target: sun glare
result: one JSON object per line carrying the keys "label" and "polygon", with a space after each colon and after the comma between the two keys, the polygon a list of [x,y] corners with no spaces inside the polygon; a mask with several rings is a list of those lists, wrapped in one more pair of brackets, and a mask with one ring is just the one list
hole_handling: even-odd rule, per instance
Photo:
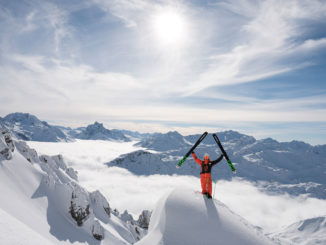
{"label": "sun glare", "polygon": [[186,23],[183,17],[179,14],[175,12],[171,11],[167,11],[159,14],[154,17],[153,26],[155,35],[158,39],[161,44],[166,45],[173,45],[182,43],[185,39],[186,35]]}

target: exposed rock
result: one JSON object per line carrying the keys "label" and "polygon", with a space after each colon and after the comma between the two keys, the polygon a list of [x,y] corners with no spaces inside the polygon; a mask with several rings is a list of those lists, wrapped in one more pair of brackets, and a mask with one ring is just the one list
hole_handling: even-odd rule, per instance
{"label": "exposed rock", "polygon": [[144,210],[140,215],[138,221],[137,219],[137,223],[141,228],[145,229],[148,229],[149,225],[150,219],[152,212],[151,212],[148,210]]}
{"label": "exposed rock", "polygon": [[95,220],[92,225],[91,231],[94,238],[98,240],[103,240],[104,238],[104,230],[102,226],[100,224],[98,220]]}
{"label": "exposed rock", "polygon": [[87,202],[87,197],[85,193],[79,188],[76,188],[72,193],[71,200],[71,204],[69,210],[69,214],[70,212],[71,216],[76,222],[78,226],[82,226],[84,222],[88,219],[90,212],[90,205],[88,201]]}
{"label": "exposed rock", "polygon": [[113,210],[111,210],[111,213],[116,216],[118,217],[119,216],[119,212],[116,208]]}
{"label": "exposed rock", "polygon": [[125,210],[120,216],[121,219],[126,222],[131,222],[129,223],[133,224],[135,223],[132,215],[127,212],[129,211]]}
{"label": "exposed rock", "polygon": [[8,130],[3,130],[5,129],[0,128],[0,157],[4,158],[4,159],[8,160],[12,159],[12,152],[14,152],[15,146],[13,142],[10,134]]}

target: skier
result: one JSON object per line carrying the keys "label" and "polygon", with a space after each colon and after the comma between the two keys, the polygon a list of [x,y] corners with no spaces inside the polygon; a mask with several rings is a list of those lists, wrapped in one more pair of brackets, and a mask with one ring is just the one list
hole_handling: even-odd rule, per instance
{"label": "skier", "polygon": [[211,169],[212,167],[222,160],[223,156],[223,154],[221,154],[221,156],[215,160],[214,161],[210,161],[210,158],[208,154],[206,152],[204,156],[204,161],[200,160],[196,155],[194,151],[192,151],[192,155],[196,163],[198,163],[201,167],[201,180],[202,194],[207,195],[208,198],[212,198],[212,188]]}

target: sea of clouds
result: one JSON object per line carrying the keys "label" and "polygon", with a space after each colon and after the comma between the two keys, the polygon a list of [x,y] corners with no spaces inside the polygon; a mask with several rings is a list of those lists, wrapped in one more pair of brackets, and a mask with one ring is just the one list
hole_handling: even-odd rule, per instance
{"label": "sea of clouds", "polygon": [[[107,167],[106,163],[112,160],[122,154],[141,149],[141,148],[133,146],[135,142],[119,143],[118,142],[78,140],[74,142],[45,143],[43,142],[28,142],[29,146],[36,149],[39,154],[47,154],[52,155],[59,154],[63,155],[68,165],[78,171],[79,179],[80,184],[89,191],[100,190],[108,200],[112,208],[116,208],[121,212],[128,210],[136,220],[143,209],[153,210],[157,202],[163,195],[177,187],[181,186],[192,189],[196,192],[201,192],[200,179],[192,176],[164,175],[136,176],[125,169],[116,167]],[[262,227],[267,233],[281,230],[286,226],[303,219],[325,215],[326,200],[309,197],[305,195],[297,196],[292,196],[285,194],[272,194],[265,192],[254,183],[238,178],[233,178],[232,181],[219,180],[213,184],[213,193],[215,198],[226,204],[229,208],[239,215],[248,220],[253,225]],[[192,164],[192,160],[188,160],[185,164]]]}

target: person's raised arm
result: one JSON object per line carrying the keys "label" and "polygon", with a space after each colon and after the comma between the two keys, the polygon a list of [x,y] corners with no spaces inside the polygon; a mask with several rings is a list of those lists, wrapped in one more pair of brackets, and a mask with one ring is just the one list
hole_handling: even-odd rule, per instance
{"label": "person's raised arm", "polygon": [[223,154],[221,154],[220,157],[215,160],[211,162],[212,166],[214,166],[215,165],[223,159]]}
{"label": "person's raised arm", "polygon": [[201,166],[202,162],[203,161],[199,159],[196,155],[194,151],[192,153],[193,159],[194,157],[195,162]]}

